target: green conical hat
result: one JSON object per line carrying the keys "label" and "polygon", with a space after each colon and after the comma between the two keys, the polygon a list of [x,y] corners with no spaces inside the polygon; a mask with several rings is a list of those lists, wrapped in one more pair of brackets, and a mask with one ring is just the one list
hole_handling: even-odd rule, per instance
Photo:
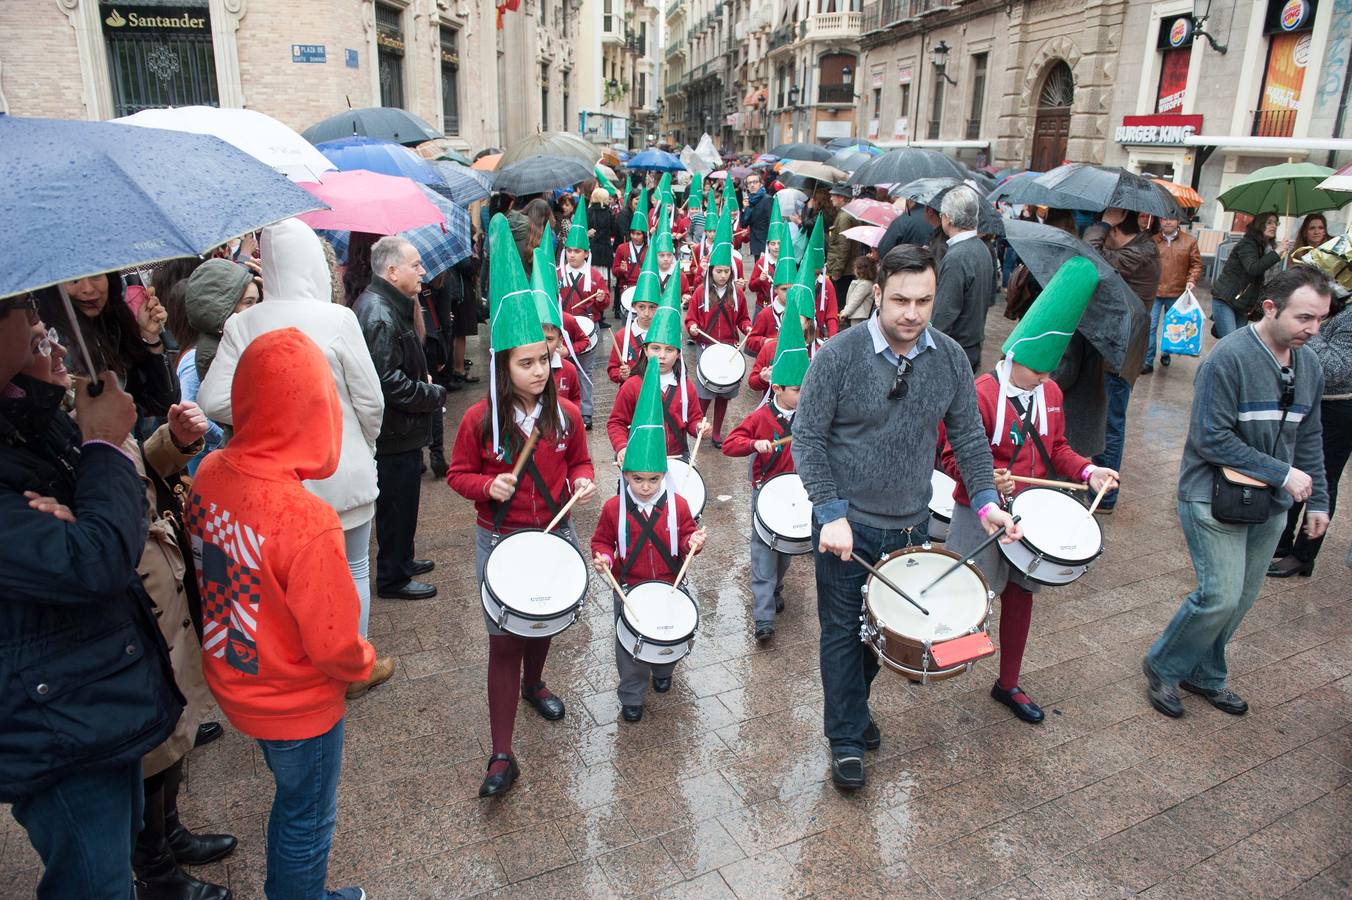
{"label": "green conical hat", "polygon": [[770,197],[771,207],[771,215],[767,233],[767,241],[779,241],[781,257],[789,246],[789,233],[783,218],[779,203]]}
{"label": "green conical hat", "polygon": [[1093,263],[1082,257],[1073,257],[1063,263],[1003,344],[1001,353],[1012,354],[1013,360],[1039,373],[1051,372],[1056,369],[1072,336],[1076,329],[1099,282],[1099,276]]}
{"label": "green conical hat", "polygon": [[788,252],[781,252],[777,258],[773,276],[773,286],[792,285],[797,280],[797,266],[792,254]]}
{"label": "green conical hat", "polygon": [[658,252],[664,252],[675,253],[674,244],[671,232],[671,213],[672,205],[669,203],[664,205],[659,213],[657,228],[653,241],[652,249],[654,254]]}
{"label": "green conical hat", "polygon": [[795,278],[786,295],[786,301],[785,322],[791,313],[808,318],[815,318],[816,284],[816,277],[814,271],[805,264],[797,268]]}
{"label": "green conical hat", "polygon": [[588,233],[589,229],[585,203],[580,202],[576,205],[565,243],[565,249],[578,249],[590,252],[590,239]]}
{"label": "green conical hat", "polygon": [[[648,192],[641,189],[639,193],[639,197],[637,206],[632,215],[630,222],[630,231],[637,231],[648,232],[648,220],[650,212]],[[635,227],[636,224],[641,227]]]}
{"label": "green conical hat", "polygon": [[815,221],[804,254],[804,266],[814,273],[825,266],[825,243],[822,216],[818,215]]}
{"label": "green conical hat", "polygon": [[687,204],[690,209],[698,209],[702,207],[703,201],[703,193],[704,181],[703,174],[699,172],[694,172],[688,191],[688,199]]}
{"label": "green conical hat", "polygon": [[[491,351],[495,352],[544,341],[532,289],[527,280],[507,219],[498,213],[491,220],[489,230],[490,256],[490,327]],[[545,267],[552,269],[552,264]]]}
{"label": "green conical hat", "polygon": [[674,204],[674,197],[671,173],[668,172],[663,174],[659,183],[657,191],[660,198],[663,204]]}
{"label": "green conical hat", "polygon": [[723,215],[730,215],[730,210],[739,210],[736,194],[731,173],[729,172],[723,183],[721,202],[722,206],[721,211]]}
{"label": "green conical hat", "polygon": [[[674,292],[669,288],[663,295],[645,337],[645,342],[650,343],[656,342],[680,348],[682,340],[682,321],[678,289]],[[674,276],[670,282],[678,282]]]}
{"label": "green conical hat", "polygon": [[635,283],[635,290],[632,299],[632,303],[645,302],[660,304],[662,299],[661,283],[657,268],[656,252],[646,252],[641,269]]}
{"label": "green conical hat", "polygon": [[808,367],[809,360],[801,318],[797,315],[790,315],[786,313],[780,328],[770,380],[770,384],[784,386],[801,386]]}
{"label": "green conical hat", "polygon": [[618,195],[618,190],[601,169],[598,163],[594,168],[593,172],[597,182],[600,187],[606,190],[611,197]]}
{"label": "green conical hat", "polygon": [[710,251],[708,265],[710,269],[716,266],[732,266],[732,256],[733,252],[731,211],[726,207],[719,215],[716,226],[713,244]]}
{"label": "green conical hat", "polygon": [[623,203],[627,205],[632,194],[632,187],[630,174],[626,173],[624,186]]}
{"label": "green conical hat", "polygon": [[668,469],[666,435],[662,392],[660,382],[660,366],[651,361],[646,367],[631,423],[622,467],[622,471],[666,473]]}
{"label": "green conical hat", "polygon": [[549,324],[562,330],[562,318],[558,294],[557,271],[543,244],[533,251],[533,265],[531,277],[531,284],[538,320],[541,325]]}

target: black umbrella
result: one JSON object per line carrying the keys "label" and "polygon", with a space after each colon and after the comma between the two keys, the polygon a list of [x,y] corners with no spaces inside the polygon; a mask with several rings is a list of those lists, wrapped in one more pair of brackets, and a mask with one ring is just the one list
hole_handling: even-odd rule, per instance
{"label": "black umbrella", "polygon": [[1120,168],[1068,163],[1033,179],[1038,185],[1081,200],[1071,208],[1098,211],[1113,207],[1169,218],[1183,219],[1187,218],[1171,195],[1157,184],[1148,179]]}
{"label": "black umbrella", "polygon": [[534,155],[516,161],[495,171],[493,189],[516,196],[530,195],[571,185],[594,178],[593,167],[577,158],[540,155]]}
{"label": "black umbrella", "polygon": [[919,148],[907,147],[888,152],[865,164],[855,171],[848,181],[854,184],[868,185],[891,184],[903,184],[927,177],[952,177],[960,180],[965,177],[965,172],[954,160],[938,152]]}
{"label": "black umbrella", "polygon": [[831,166],[849,172],[855,171],[861,166],[875,158],[873,154],[861,150],[848,148],[837,151],[826,163]]}
{"label": "black umbrella", "polygon": [[1132,338],[1147,327],[1149,318],[1139,298],[1126,284],[1118,273],[1093,248],[1073,235],[1054,227],[1021,220],[1010,220],[1005,223],[1005,238],[1036,280],[1043,285],[1048,284],[1062,264],[1072,257],[1079,256],[1092,260],[1098,272],[1100,282],[1077,329],[1099,352],[1113,371],[1121,371]]}
{"label": "black umbrella", "polygon": [[978,231],[983,234],[1004,235],[1004,220],[991,204],[982,198],[982,192],[968,183],[956,178],[940,177],[918,179],[892,189],[889,193],[892,198],[903,197],[938,211],[943,198],[952,188],[964,183],[976,192],[979,199],[979,208]]}
{"label": "black umbrella", "polygon": [[314,144],[326,141],[361,135],[411,146],[430,140],[443,137],[442,133],[419,117],[403,109],[388,107],[371,107],[346,111],[322,120],[304,131],[302,137]]}
{"label": "black umbrella", "polygon": [[857,147],[871,147],[876,149],[877,145],[870,141],[853,137],[839,137],[831,139],[825,146],[828,150],[837,151],[843,149]]}
{"label": "black umbrella", "polygon": [[771,155],[784,159],[789,159],[825,162],[833,155],[832,151],[818,145],[799,142],[779,145],[768,151]]}
{"label": "black umbrella", "polygon": [[1092,209],[1092,205],[1083,199],[1043,186],[1037,177],[1023,176],[1009,179],[997,187],[987,195],[991,202],[1003,202],[1019,205],[1043,206],[1059,209]]}

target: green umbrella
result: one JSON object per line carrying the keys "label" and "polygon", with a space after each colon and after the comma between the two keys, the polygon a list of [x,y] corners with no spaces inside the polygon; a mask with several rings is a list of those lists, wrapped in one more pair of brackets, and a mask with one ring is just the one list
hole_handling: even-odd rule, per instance
{"label": "green umbrella", "polygon": [[1226,210],[1254,215],[1265,212],[1274,212],[1284,216],[1297,217],[1313,213],[1339,209],[1352,200],[1350,195],[1318,189],[1319,183],[1332,174],[1332,169],[1309,163],[1286,163],[1258,169],[1220,195],[1218,200]]}

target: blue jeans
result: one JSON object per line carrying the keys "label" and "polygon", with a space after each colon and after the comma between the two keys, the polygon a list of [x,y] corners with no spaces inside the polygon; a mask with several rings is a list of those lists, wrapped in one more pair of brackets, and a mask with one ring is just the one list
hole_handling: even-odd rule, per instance
{"label": "blue jeans", "polygon": [[[1102,452],[1093,457],[1094,464],[1120,471],[1124,450],[1126,419],[1131,391],[1131,385],[1119,375],[1109,372],[1104,372],[1104,387],[1107,403],[1104,448]],[[1117,500],[1117,489],[1106,492],[1101,505],[1111,507]]]}
{"label": "blue jeans", "polygon": [[[1159,341],[1159,327],[1167,309],[1172,305],[1175,300],[1161,297],[1157,297],[1152,306],[1150,317],[1150,340],[1144,360],[1144,366],[1153,366]],[[1165,357],[1170,356],[1166,352]]]}
{"label": "blue jeans", "polygon": [[[864,733],[871,719],[868,701],[872,682],[879,670],[879,661],[860,639],[862,588],[869,575],[864,568],[852,562],[843,562],[837,555],[814,550],[820,633],[820,667],[824,693],[824,731],[835,755],[858,755],[864,752]],[[850,522],[853,533],[853,552],[873,564],[881,554],[926,542],[927,536],[924,524],[909,531],[880,529]],[[814,549],[820,544],[820,527],[814,522],[812,532]]]}
{"label": "blue jeans", "polygon": [[1150,649],[1147,660],[1163,681],[1175,684],[1184,679],[1205,689],[1220,690],[1228,683],[1225,647],[1258,595],[1286,518],[1284,512],[1271,516],[1265,523],[1249,526],[1221,523],[1212,516],[1209,501],[1178,501],[1179,515],[1198,580],[1198,588],[1188,595],[1161,636]]}
{"label": "blue jeans", "polygon": [[327,864],[336,820],[337,796],[344,736],[344,721],[340,720],[327,733],[313,738],[297,740],[258,740],[263,756],[274,777],[276,787],[267,830],[267,870],[264,888],[267,900],[322,900],[330,893],[326,891]]}
{"label": "blue jeans", "polygon": [[130,900],[134,897],[131,862],[133,839],[141,827],[144,798],[140,760],[116,769],[75,774],[42,791],[19,800],[11,807],[15,820],[27,831],[29,840],[43,861],[44,873],[36,891],[39,900],[58,900],[75,897],[96,900]]}
{"label": "blue jeans", "polygon": [[1213,298],[1212,307],[1212,316],[1214,327],[1214,333],[1217,338],[1222,338],[1247,324],[1233,308],[1221,300]]}

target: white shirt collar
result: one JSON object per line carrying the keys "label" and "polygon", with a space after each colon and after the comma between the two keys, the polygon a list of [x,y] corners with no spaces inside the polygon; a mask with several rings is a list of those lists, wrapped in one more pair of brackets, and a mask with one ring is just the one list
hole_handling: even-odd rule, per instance
{"label": "white shirt collar", "polygon": [[979,235],[975,229],[958,233],[948,238],[947,243],[950,247],[960,242],[977,237]]}
{"label": "white shirt collar", "polygon": [[558,369],[562,367],[562,361],[560,351],[555,351],[551,358],[551,368]]}
{"label": "white shirt collar", "polygon": [[678,382],[677,376],[673,368],[673,371],[660,374],[660,387],[664,389],[671,386],[675,386]]}
{"label": "white shirt collar", "polygon": [[771,404],[773,408],[781,417],[792,420],[796,411],[797,410],[787,410],[783,408],[772,397]]}
{"label": "white shirt collar", "polygon": [[630,488],[626,484],[626,489],[629,499],[636,508],[646,517],[651,515],[656,503],[663,496],[663,492],[659,491],[650,501],[645,502],[638,499]]}
{"label": "white shirt collar", "polygon": [[534,428],[537,421],[542,411],[542,405],[538,400],[533,409],[528,413],[524,413],[519,406],[513,405],[514,420],[524,433],[530,434]]}

